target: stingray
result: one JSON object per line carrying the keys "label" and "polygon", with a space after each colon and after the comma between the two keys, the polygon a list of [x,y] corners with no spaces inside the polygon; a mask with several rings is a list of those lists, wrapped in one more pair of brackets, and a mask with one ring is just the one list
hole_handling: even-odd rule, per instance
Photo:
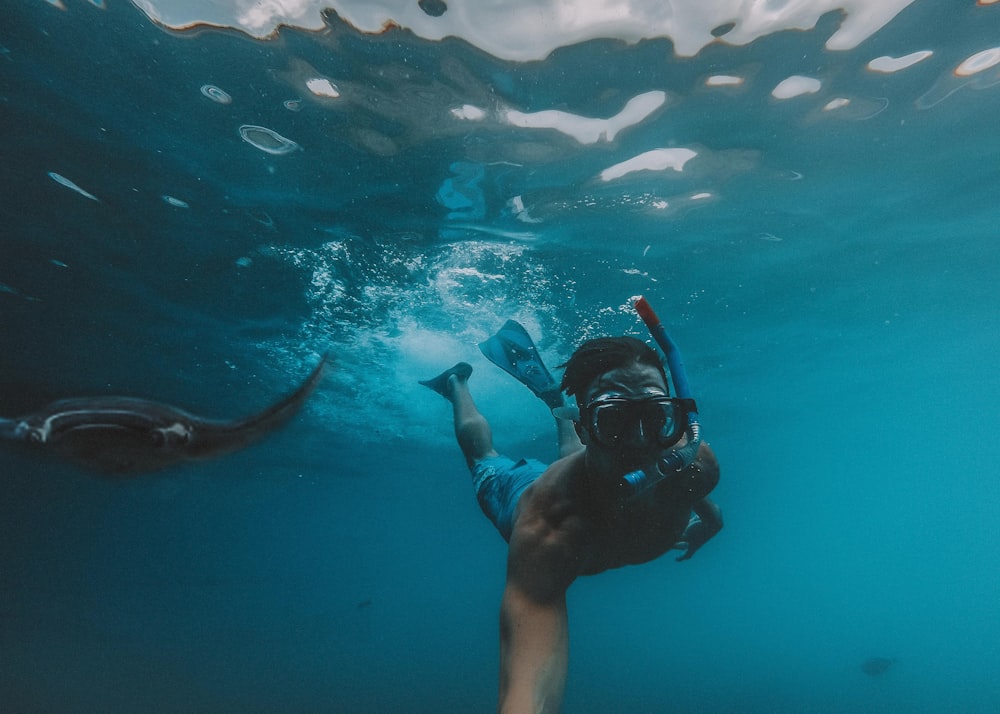
{"label": "stingray", "polygon": [[874,677],[881,675],[887,671],[896,661],[894,658],[878,657],[872,657],[865,660],[861,665],[861,669],[866,675]]}
{"label": "stingray", "polygon": [[205,419],[171,405],[133,397],[109,396],[58,400],[33,413],[13,419],[0,418],[0,439],[22,443],[31,448],[51,452],[92,470],[113,475],[126,475],[155,471],[185,461],[210,459],[242,449],[283,425],[296,414],[321,380],[326,363],[325,355],[308,377],[296,390],[280,401],[245,419],[233,421]]}

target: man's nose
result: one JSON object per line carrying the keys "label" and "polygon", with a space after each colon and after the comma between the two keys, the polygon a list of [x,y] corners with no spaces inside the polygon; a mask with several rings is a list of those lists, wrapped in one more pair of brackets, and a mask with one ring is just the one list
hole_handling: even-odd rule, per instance
{"label": "man's nose", "polygon": [[652,441],[651,436],[642,420],[636,420],[626,432],[626,443],[633,448],[641,448],[649,446]]}

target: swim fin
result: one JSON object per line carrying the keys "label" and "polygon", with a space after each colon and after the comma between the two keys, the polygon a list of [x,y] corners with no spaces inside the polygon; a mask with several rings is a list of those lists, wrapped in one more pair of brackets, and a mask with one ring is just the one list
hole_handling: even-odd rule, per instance
{"label": "swim fin", "polygon": [[468,380],[472,372],[472,367],[467,363],[463,362],[459,362],[451,368],[446,370],[434,378],[427,380],[419,380],[418,383],[435,391],[448,399],[448,381],[453,374],[463,381]]}
{"label": "swim fin", "polygon": [[486,358],[527,386],[531,391],[552,408],[563,406],[563,397],[559,386],[546,368],[525,328],[514,320],[509,320],[494,336],[479,344],[480,350]]}

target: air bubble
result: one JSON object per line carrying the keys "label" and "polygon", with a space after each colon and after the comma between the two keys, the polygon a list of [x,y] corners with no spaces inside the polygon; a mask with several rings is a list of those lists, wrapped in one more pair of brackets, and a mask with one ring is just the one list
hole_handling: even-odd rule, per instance
{"label": "air bubble", "polygon": [[232,102],[232,97],[226,92],[217,86],[210,84],[206,84],[201,87],[201,93],[206,97],[220,104],[227,105]]}
{"label": "air bubble", "polygon": [[242,125],[239,130],[241,137],[247,142],[264,152],[275,155],[281,155],[293,152],[300,148],[298,144],[268,128],[254,125]]}

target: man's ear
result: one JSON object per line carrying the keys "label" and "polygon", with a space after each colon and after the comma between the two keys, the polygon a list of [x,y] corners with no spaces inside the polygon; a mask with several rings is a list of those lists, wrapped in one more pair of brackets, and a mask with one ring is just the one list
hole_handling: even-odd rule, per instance
{"label": "man's ear", "polygon": [[587,430],[583,427],[580,421],[574,421],[574,428],[577,435],[581,443],[585,446],[589,446],[589,434]]}

